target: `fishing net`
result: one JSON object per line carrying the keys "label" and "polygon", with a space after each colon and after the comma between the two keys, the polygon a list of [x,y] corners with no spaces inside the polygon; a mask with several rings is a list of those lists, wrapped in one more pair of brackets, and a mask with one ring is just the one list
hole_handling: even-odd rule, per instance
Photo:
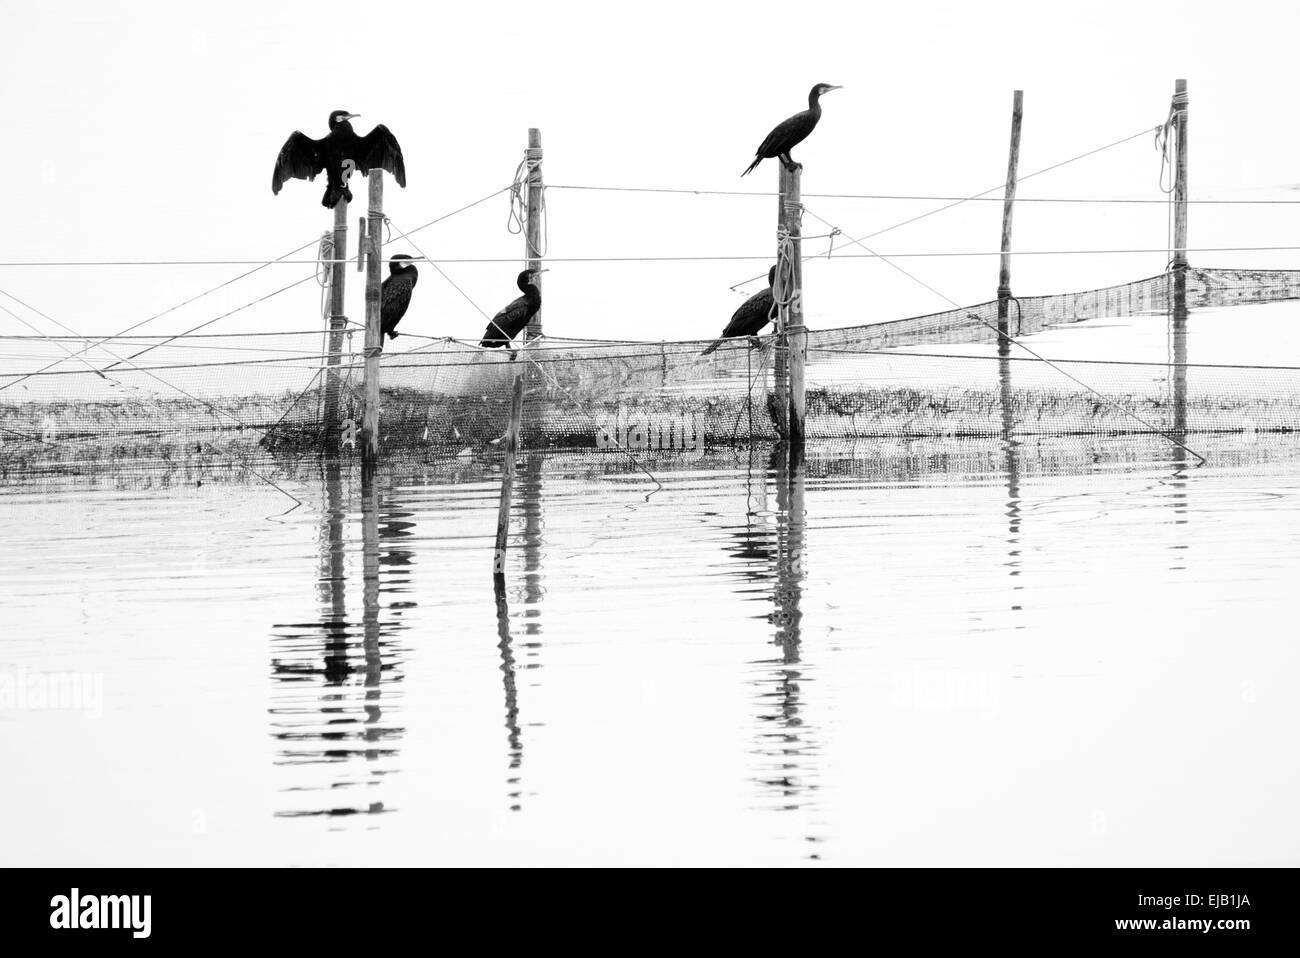
{"label": "fishing net", "polygon": [[[810,331],[807,336],[807,436],[813,440],[939,437],[1290,431],[1300,427],[1300,367],[1186,363],[1187,311],[1300,299],[1300,271],[1206,270],[1169,274],[1089,292],[1018,298],[1005,304],[1007,334],[1035,351],[999,337],[998,302],[883,323]],[[5,336],[0,385],[0,469],[5,473],[135,459],[198,462],[233,461],[260,454],[302,455],[357,450],[363,403],[362,334],[342,333],[334,359],[324,354],[321,332],[118,337],[107,339]],[[381,359],[380,442],[385,457],[446,456],[492,447],[506,432],[516,376],[523,379],[523,444],[529,448],[685,450],[779,439],[779,342],[775,335],[727,342],[709,355],[701,355],[709,341],[646,343],[542,338],[516,350],[487,350],[462,341],[406,336],[388,345]],[[1135,316],[1164,317],[1171,335],[1168,362],[1062,357],[1036,347],[1037,334],[1087,327],[1092,321]],[[1175,283],[1184,284],[1187,310],[1176,309]]]}

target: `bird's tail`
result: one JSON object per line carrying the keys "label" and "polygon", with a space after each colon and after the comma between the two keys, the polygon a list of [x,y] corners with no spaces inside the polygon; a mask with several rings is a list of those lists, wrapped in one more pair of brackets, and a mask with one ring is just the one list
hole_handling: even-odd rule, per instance
{"label": "bird's tail", "polygon": [[763,157],[761,155],[756,157],[754,161],[750,165],[741,175],[743,177],[755,169],[762,161]]}
{"label": "bird's tail", "polygon": [[327,188],[322,199],[322,205],[327,208],[331,209],[335,208],[341,199],[346,199],[349,203],[353,199],[351,191],[343,184],[335,184],[331,183]]}
{"label": "bird's tail", "polygon": [[700,355],[703,356],[708,355],[715,351],[725,340],[719,339],[708,346]]}

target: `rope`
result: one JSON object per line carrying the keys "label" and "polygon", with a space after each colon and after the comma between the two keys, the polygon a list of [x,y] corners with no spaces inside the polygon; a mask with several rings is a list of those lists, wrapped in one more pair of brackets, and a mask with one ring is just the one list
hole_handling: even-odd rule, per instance
{"label": "rope", "polygon": [[489,314],[481,308],[476,301],[457,284],[453,281],[449,275],[438,266],[437,262],[431,260],[415,242],[409,238],[409,234],[402,234],[407,242],[419,255],[422,261],[426,262],[434,268],[450,285],[486,319],[491,320]]}
{"label": "rope", "polygon": [[[770,261],[770,254],[718,254],[714,255],[603,256],[549,257],[548,263],[633,263],[680,262]],[[52,261],[0,262],[0,267],[61,267],[214,265],[253,261],[148,261],[56,262]],[[1164,252],[1161,248],[1131,248],[1114,248],[1018,250],[1010,251],[1017,256],[1096,255],[1145,255]],[[1002,250],[915,251],[890,253],[894,258],[949,258],[1002,256]],[[1260,252],[1296,252],[1300,246],[1290,245],[1269,246],[1201,247],[1188,249],[1189,253]],[[519,257],[439,257],[435,259],[426,257],[426,261],[447,264],[496,264],[517,262]],[[314,260],[276,261],[289,265],[298,264],[315,266],[318,261]],[[839,254],[834,259],[874,258],[857,254]],[[825,256],[825,251],[803,255],[804,262]],[[736,284],[737,286],[766,277],[764,273]],[[847,241],[855,243],[872,237],[865,236]],[[314,274],[306,277],[302,282],[314,279]],[[847,235],[842,229],[836,236]]]}
{"label": "rope", "polygon": [[[149,368],[134,366],[129,359],[120,359],[113,366],[124,361],[135,370],[144,373],[161,384],[180,393],[190,400],[205,406],[219,416],[225,416],[239,424],[243,428],[256,432],[256,427],[237,416],[209,402],[154,374]],[[243,460],[245,466],[250,472],[282,493],[299,505],[301,501],[254,468],[246,456],[238,451],[225,448],[227,452],[233,452]],[[67,326],[6,292],[4,295],[40,316],[60,327],[71,332]],[[22,322],[30,328],[36,328],[0,304],[0,309]],[[83,359],[82,362],[102,378],[107,378],[102,371],[96,369]],[[15,383],[11,382],[1,389]],[[139,387],[128,387],[135,389]]]}
{"label": "rope", "polygon": [[[547,184],[547,190],[558,190],[670,194],[705,196],[734,196],[770,198],[781,194],[772,192],[667,188]],[[858,200],[932,202],[1003,202],[1003,197],[978,194],[974,196],[916,194],[805,193],[804,198],[854,199]],[[1089,204],[1125,204],[1152,205],[1165,203],[1163,199],[1110,197],[1016,197],[1016,203]],[[1202,199],[1187,201],[1194,204],[1219,205],[1300,205],[1300,200],[1262,199]],[[1150,130],[1143,130],[1139,136],[1148,134]]]}
{"label": "rope", "polygon": [[[511,199],[507,225],[508,231],[515,235],[526,235],[528,212],[533,200],[531,184],[531,174],[540,168],[543,153],[542,149],[530,147],[525,150],[525,156],[516,169],[514,179],[510,187]],[[537,249],[529,242],[530,259],[540,259],[545,257],[548,244],[548,224],[545,214],[545,184],[537,192],[537,208],[542,231],[542,249]]]}
{"label": "rope", "polygon": [[[1005,189],[1005,183],[1000,183],[994,186],[967,197],[961,198],[942,206],[893,224],[858,238],[862,240],[867,240],[972,201]],[[1144,128],[1142,131],[1019,177],[1018,183],[1046,173],[1147,135],[1151,132],[1151,128]],[[744,285],[762,278],[761,275],[746,279],[732,287]],[[820,254],[808,254],[804,259],[811,259]]]}

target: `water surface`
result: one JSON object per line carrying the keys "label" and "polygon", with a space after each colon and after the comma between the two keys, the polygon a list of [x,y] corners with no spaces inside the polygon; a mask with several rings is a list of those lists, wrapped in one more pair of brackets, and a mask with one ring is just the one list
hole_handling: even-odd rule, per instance
{"label": "water surface", "polygon": [[490,573],[499,475],[487,456],[393,466],[366,490],[353,471],[307,460],[262,475],[151,470],[9,482],[0,492],[6,532],[0,551],[6,593],[0,693],[0,844],[7,864],[606,864],[1167,865],[1294,864],[1300,851],[1294,752],[1296,651],[1292,590],[1300,543],[1300,440],[1264,435],[1200,440],[1206,466],[1159,439],[867,443],[813,450],[801,471],[764,449],[659,456],[644,463],[654,480],[616,451],[527,455],[522,461],[505,590],[496,594]]}

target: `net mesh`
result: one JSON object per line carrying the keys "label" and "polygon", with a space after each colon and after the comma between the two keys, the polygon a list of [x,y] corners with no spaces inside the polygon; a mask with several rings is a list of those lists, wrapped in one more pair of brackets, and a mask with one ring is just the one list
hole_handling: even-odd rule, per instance
{"label": "net mesh", "polygon": [[[813,440],[966,436],[1289,431],[1300,427],[1300,367],[1186,363],[1177,339],[1187,312],[1175,308],[1175,283],[1184,283],[1188,311],[1300,299],[1300,271],[1201,269],[1085,292],[1013,299],[1007,306],[1006,331],[1017,339],[1102,318],[1167,315],[1172,339],[1168,363],[1036,356],[998,337],[998,302],[883,323],[810,331],[807,336],[807,436]],[[0,389],[0,466],[7,474],[24,468],[144,459],[236,459],[267,451],[301,454],[354,449],[363,406],[362,334],[354,328],[341,335],[337,357],[326,357],[321,332],[117,337],[102,341],[36,336],[5,337]],[[777,439],[779,339],[771,335],[727,343],[703,356],[708,341],[655,343],[541,339],[515,350],[486,350],[462,341],[406,336],[388,345],[381,359],[380,442],[386,456],[435,455],[487,446],[505,433],[516,375],[525,380],[524,443],[526,447],[688,449]]]}

